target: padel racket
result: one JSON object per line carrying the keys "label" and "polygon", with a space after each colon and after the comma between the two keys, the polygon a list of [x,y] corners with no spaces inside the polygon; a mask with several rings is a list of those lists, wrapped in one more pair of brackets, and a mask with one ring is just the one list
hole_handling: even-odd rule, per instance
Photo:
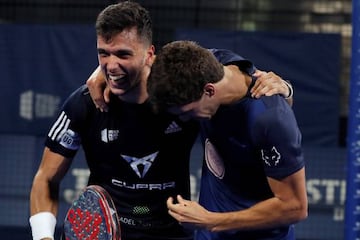
{"label": "padel racket", "polygon": [[101,187],[97,185],[91,185],[86,187],[77,200],[74,201],[66,215],[64,223],[64,235],[66,240],[121,240],[120,224],[114,203],[109,194]]}

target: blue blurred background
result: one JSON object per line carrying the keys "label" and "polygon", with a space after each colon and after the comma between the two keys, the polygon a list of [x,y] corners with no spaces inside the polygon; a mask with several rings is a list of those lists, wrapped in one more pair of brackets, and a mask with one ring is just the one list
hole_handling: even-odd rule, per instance
{"label": "blue blurred background", "polygon": [[[145,0],[139,2],[150,11],[154,22],[154,42],[158,50],[164,43],[178,39],[192,39],[206,47],[230,49],[253,61],[258,68],[273,71],[292,82],[295,92],[293,108],[303,135],[304,152],[307,165],[307,188],[309,200],[309,218],[296,226],[298,239],[321,240],[344,239],[347,165],[347,127],[349,112],[349,94],[350,84],[352,25],[352,2],[348,0],[300,0],[296,1],[280,0],[185,0],[181,1]],[[1,160],[0,177],[0,233],[3,239],[31,239],[28,222],[29,212],[29,193],[33,177],[41,158],[44,138],[57,111],[67,96],[80,85],[84,83],[97,64],[96,39],[94,25],[96,14],[108,5],[117,1],[77,0],[0,0],[0,100],[2,104],[0,111],[0,156]],[[71,168],[62,184],[60,212],[58,218],[58,228],[70,203],[87,183],[88,172],[81,150],[77,155]],[[202,153],[201,143],[197,142],[192,153],[192,186],[193,198],[197,199]]]}

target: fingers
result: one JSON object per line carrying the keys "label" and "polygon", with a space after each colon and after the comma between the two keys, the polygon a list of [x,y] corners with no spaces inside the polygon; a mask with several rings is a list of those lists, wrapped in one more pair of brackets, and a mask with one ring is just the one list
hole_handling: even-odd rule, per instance
{"label": "fingers", "polygon": [[109,103],[110,101],[110,94],[111,92],[109,87],[107,85],[106,88],[104,90],[104,97],[105,103]]}
{"label": "fingers", "polygon": [[177,203],[174,203],[174,199],[175,198],[171,197],[168,198],[166,203],[168,208],[173,210],[179,208],[177,207],[186,206],[190,203],[190,201],[183,199],[181,195],[177,195],[176,197]]}
{"label": "fingers", "polygon": [[100,111],[103,112],[108,112],[108,104],[110,101],[110,88],[106,86],[106,87],[103,92],[103,95],[95,99],[95,98],[92,100],[96,101],[96,104],[95,104]]}
{"label": "fingers", "polygon": [[101,98],[96,98],[94,95],[93,100],[93,101],[97,109],[98,109],[102,112],[108,112],[108,107],[106,103],[105,104],[105,100],[101,95]]}
{"label": "fingers", "polygon": [[257,69],[253,75],[253,76],[258,78],[267,73],[268,72],[262,71]]}
{"label": "fingers", "polygon": [[272,72],[266,72],[257,70],[254,74],[253,76],[258,78],[257,79],[254,85],[250,91],[251,92],[251,96],[255,98],[258,98],[262,96],[270,96],[276,94],[281,94],[286,96],[288,89],[283,79],[279,76]]}
{"label": "fingers", "polygon": [[173,204],[174,199],[171,197],[169,197],[166,202],[168,208],[171,209],[173,207],[174,203]]}
{"label": "fingers", "polygon": [[94,99],[93,101],[97,109],[98,109],[102,112],[108,112],[108,107],[104,102],[106,101],[103,99]]}
{"label": "fingers", "polygon": [[178,206],[180,206],[177,202],[175,205],[174,200],[172,197],[169,197],[167,200],[166,205],[167,203],[168,210],[168,214],[174,218],[178,221],[180,221],[181,217],[178,213]]}
{"label": "fingers", "polygon": [[86,84],[89,90],[90,95],[96,107],[96,108],[100,109],[100,111],[104,112],[108,112],[108,107],[107,103],[109,102],[110,94],[110,90],[106,87],[104,91],[104,87],[106,86],[105,80],[102,78],[97,78],[95,74],[97,72],[101,75],[101,72],[95,71],[86,82]]}
{"label": "fingers", "polygon": [[186,210],[184,209],[190,206],[191,206],[192,202],[183,198],[179,195],[178,194],[176,198],[177,202],[178,203],[174,203],[174,198],[170,197],[168,198],[166,203],[169,210],[169,214],[173,216],[180,216],[177,214],[181,214]]}
{"label": "fingers", "polygon": [[183,199],[181,195],[177,195],[177,200],[180,205],[182,205],[186,206],[186,204],[187,200]]}

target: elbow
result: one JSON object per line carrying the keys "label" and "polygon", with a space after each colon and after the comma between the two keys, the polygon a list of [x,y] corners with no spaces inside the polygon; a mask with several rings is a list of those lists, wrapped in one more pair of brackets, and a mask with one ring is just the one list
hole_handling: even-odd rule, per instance
{"label": "elbow", "polygon": [[308,206],[306,205],[302,211],[301,220],[303,220],[307,219],[308,215]]}
{"label": "elbow", "polygon": [[308,210],[307,209],[302,211],[301,211],[298,216],[297,222],[303,221],[303,220],[307,219],[308,215]]}
{"label": "elbow", "polygon": [[294,220],[295,223],[302,221],[306,219],[307,219],[308,215],[308,208],[307,204],[302,204],[304,205],[300,205],[297,211],[297,213]]}

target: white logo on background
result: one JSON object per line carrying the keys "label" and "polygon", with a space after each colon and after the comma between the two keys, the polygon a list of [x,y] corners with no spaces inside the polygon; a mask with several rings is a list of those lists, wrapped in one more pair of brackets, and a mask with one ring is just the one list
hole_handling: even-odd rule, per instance
{"label": "white logo on background", "polygon": [[35,93],[30,90],[20,94],[19,109],[19,113],[20,117],[28,120],[32,120],[35,118],[47,118],[55,116],[56,113],[59,108],[59,105],[62,99],[58,96],[47,94],[39,93]]}

